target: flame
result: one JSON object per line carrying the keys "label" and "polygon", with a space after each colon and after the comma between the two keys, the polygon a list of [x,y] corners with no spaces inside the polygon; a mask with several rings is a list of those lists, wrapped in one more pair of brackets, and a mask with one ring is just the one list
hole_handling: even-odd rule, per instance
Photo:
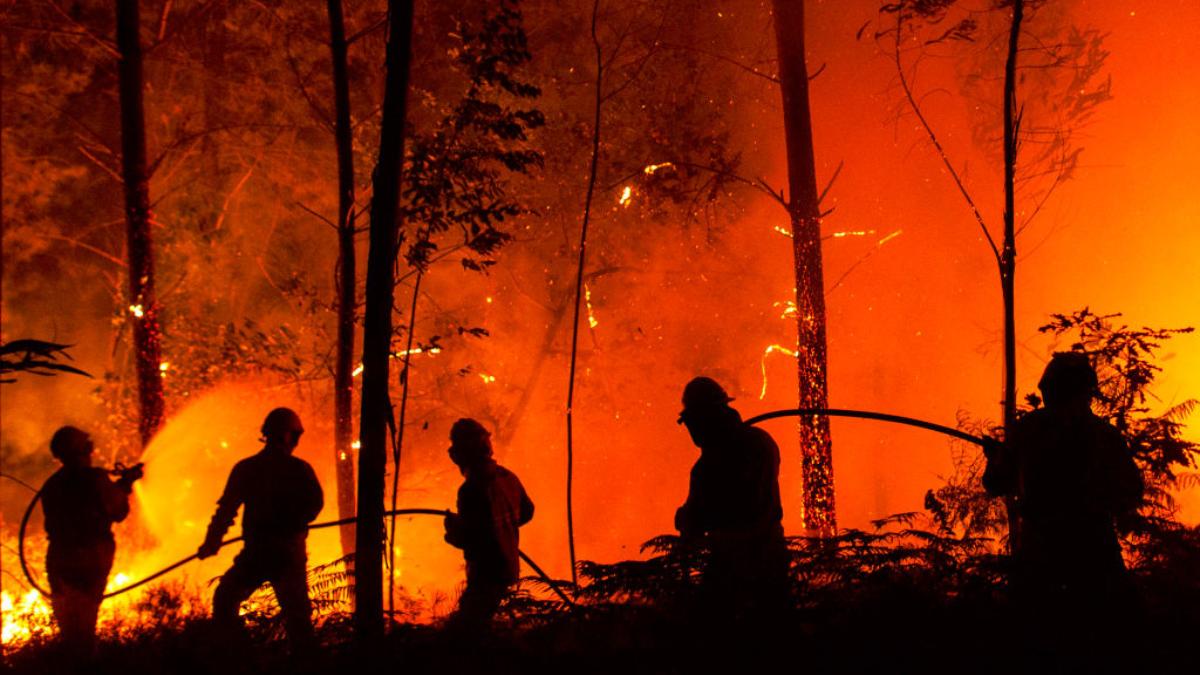
{"label": "flame", "polygon": [[52,619],[51,610],[45,598],[35,590],[29,590],[16,599],[7,591],[0,592],[0,616],[2,616],[3,628],[0,632],[0,643],[5,647],[19,646],[31,639],[36,635],[48,632]]}

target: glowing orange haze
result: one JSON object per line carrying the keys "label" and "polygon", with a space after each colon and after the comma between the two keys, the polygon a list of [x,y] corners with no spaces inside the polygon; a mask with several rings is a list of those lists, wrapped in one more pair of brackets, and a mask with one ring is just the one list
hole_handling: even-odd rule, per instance
{"label": "glowing orange haze", "polygon": [[[829,294],[830,388],[832,405],[900,413],[952,425],[959,411],[994,420],[1000,401],[1000,300],[996,271],[974,222],[909,117],[890,124],[887,111],[899,103],[889,63],[853,35],[876,3],[812,3],[811,64],[829,63],[812,85],[819,171],[827,178],[842,159],[847,165],[831,194],[830,230],[873,232],[870,236],[830,239],[826,247],[827,287],[877,245],[879,249]],[[794,366],[784,352],[763,356],[768,345],[794,343],[794,326],[778,306],[792,295],[790,242],[774,230],[785,221],[765,200],[726,228],[720,251],[709,249],[702,227],[662,234],[642,252],[600,251],[595,260],[616,259],[634,268],[589,283],[593,327],[583,339],[577,408],[576,521],[580,557],[605,561],[637,555],[641,541],[672,529],[673,510],[683,499],[695,451],[675,421],[679,391],[690,376],[704,372],[724,381],[744,414],[794,406]],[[1200,6],[1191,1],[1077,2],[1108,36],[1114,96],[1086,131],[1084,164],[1019,241],[1018,299],[1019,375],[1025,393],[1032,389],[1051,346],[1034,331],[1050,313],[1090,306],[1099,312],[1122,311],[1132,325],[1181,326],[1197,323],[1200,275],[1196,274],[1200,137],[1200,65],[1191,28],[1200,24]],[[257,427],[269,408],[289,404],[300,410],[309,429],[297,453],[317,466],[328,496],[321,520],[336,518],[328,408],[316,409],[292,389],[259,382],[232,382],[200,397],[175,415],[147,453],[147,477],[138,489],[141,521],[156,541],[124,550],[118,568],[148,571],[194,551],[229,468],[239,458],[257,450]],[[859,422],[833,422],[838,513],[842,527],[865,527],[869,518],[921,508],[923,493],[951,471],[947,440],[922,432]],[[557,576],[567,576],[563,478],[566,329],[561,331],[519,429],[497,452],[500,461],[519,473],[538,508],[535,520],[522,532],[522,547]],[[479,388],[524,381],[546,326],[545,309],[519,292],[510,270],[530,289],[542,281],[513,252],[477,291],[498,298],[483,321],[493,336],[470,347],[474,359],[488,366]],[[468,397],[433,409],[431,426],[409,430],[402,468],[401,506],[452,507],[459,476],[444,455],[446,429],[457,416],[480,414],[488,400]],[[459,553],[443,544],[437,518],[417,518],[400,526],[399,583],[426,596],[452,590],[462,574]],[[967,106],[957,99],[933,96],[927,105],[949,151],[965,167],[987,217],[999,224],[999,182],[970,143]],[[44,439],[91,386],[61,378],[53,383],[6,393],[5,410],[30,411],[21,421],[3,423],[7,434]],[[785,184],[777,99],[764,89],[762,110],[748,109],[742,132],[749,173],[762,172],[775,185]],[[1157,393],[1163,405],[1200,397],[1200,338],[1189,336],[1170,343]],[[798,532],[799,452],[790,421],[769,423],[784,453],[783,481],[787,529]],[[457,271],[437,272],[426,282],[433,297],[461,295],[464,282]],[[339,556],[335,530],[324,530],[309,540],[312,563]],[[620,225],[619,201],[640,199],[619,189],[598,198],[609,206],[596,227]],[[934,65],[917,82],[922,91],[954,85],[946,68]],[[228,552],[186,572],[198,582],[218,575],[232,554]],[[1200,521],[1200,498],[1184,495],[1186,521]],[[417,365],[413,385],[434,392],[427,369]]]}

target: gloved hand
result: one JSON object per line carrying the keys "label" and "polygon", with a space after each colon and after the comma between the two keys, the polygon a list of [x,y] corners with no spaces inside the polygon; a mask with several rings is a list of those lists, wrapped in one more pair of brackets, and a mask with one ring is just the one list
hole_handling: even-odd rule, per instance
{"label": "gloved hand", "polygon": [[220,541],[206,540],[199,548],[197,552],[197,558],[202,560],[211,557],[217,553],[221,547]]}
{"label": "gloved hand", "polygon": [[988,436],[983,437],[984,442],[982,447],[985,457],[989,459],[996,456],[1000,453],[1003,452],[1004,446],[1003,442],[995,438]]}

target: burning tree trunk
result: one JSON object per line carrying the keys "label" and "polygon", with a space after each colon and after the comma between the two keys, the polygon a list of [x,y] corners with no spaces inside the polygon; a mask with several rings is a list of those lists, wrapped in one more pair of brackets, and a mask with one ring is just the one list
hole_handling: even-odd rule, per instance
{"label": "burning tree trunk", "polygon": [[[773,9],[776,34],[780,85],[783,102],[788,170],[788,208],[792,230],[798,324],[797,360],[799,383],[799,408],[827,408],[826,321],[820,230],[819,198],[816,181],[804,40],[804,3],[799,0],[774,0]],[[828,418],[820,415],[800,419],[800,440],[803,456],[803,521],[806,528],[824,536],[834,534],[836,527],[831,439]]]}
{"label": "burning tree trunk", "polygon": [[[338,257],[337,290],[338,323],[334,381],[335,437],[335,456],[338,517],[343,520],[355,515],[354,434],[352,413],[356,292],[356,262],[354,221],[355,189],[346,42],[341,0],[327,0],[330,27],[330,46],[333,74],[338,184],[338,209],[337,224],[339,253]],[[343,553],[348,555],[355,550],[355,525],[348,524],[341,527],[340,534]]]}
{"label": "burning tree trunk", "polygon": [[122,146],[122,174],[125,190],[130,301],[139,399],[139,431],[141,443],[144,448],[162,424],[164,403],[161,370],[161,333],[158,321],[158,309],[154,291],[154,270],[150,226],[150,215],[143,102],[143,69],[139,30],[140,24],[137,0],[116,0],[116,29],[119,57],[119,88]]}
{"label": "burning tree trunk", "polygon": [[363,339],[363,363],[361,408],[358,506],[359,520],[356,536],[355,634],[361,640],[370,641],[382,636],[382,589],[384,476],[389,423],[392,413],[388,390],[389,365],[392,325],[394,269],[398,234],[398,208],[406,118],[406,103],[411,50],[413,0],[389,0],[389,35],[386,53],[386,80],[378,158],[373,177],[373,183]]}

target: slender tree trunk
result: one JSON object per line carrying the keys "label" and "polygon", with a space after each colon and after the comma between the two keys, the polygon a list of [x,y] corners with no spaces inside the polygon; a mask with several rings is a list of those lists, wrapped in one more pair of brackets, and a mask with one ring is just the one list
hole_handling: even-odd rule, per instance
{"label": "slender tree trunk", "polygon": [[386,80],[378,158],[373,178],[362,358],[363,363],[360,429],[361,446],[359,459],[358,524],[356,535],[355,635],[363,643],[374,643],[383,634],[382,575],[384,528],[384,477],[387,456],[388,426],[392,413],[388,390],[395,266],[399,223],[399,195],[402,170],[413,12],[413,0],[389,0],[389,34],[386,56]]}
{"label": "slender tree trunk", "polygon": [[[410,387],[411,369],[411,360],[415,335],[415,325],[417,309],[424,272],[419,269],[414,284],[408,324],[407,344],[405,349],[400,379],[401,389],[401,398],[399,419],[395,429],[395,440],[393,444],[393,467],[391,493],[391,511],[396,511],[398,502],[399,477]],[[389,574],[388,587],[388,605],[389,615],[393,615],[395,610],[394,600],[395,576],[395,549],[396,517],[394,513],[390,517],[388,540],[389,544],[387,556]]]}
{"label": "slender tree trunk", "polygon": [[[799,408],[824,408],[828,405],[826,324],[818,194],[816,181],[804,38],[804,2],[800,0],[774,0],[773,4],[784,115],[788,172],[788,207],[792,230],[798,322],[798,348]],[[836,533],[836,519],[831,440],[828,418],[820,415],[800,419],[800,442],[803,455],[802,472],[804,484],[803,513],[804,528],[823,536]]]}
{"label": "slender tree trunk", "polygon": [[161,334],[154,288],[154,273],[147,169],[143,101],[143,69],[139,30],[140,26],[138,0],[116,0],[116,28],[119,57],[119,88],[122,146],[122,174],[125,190],[130,305],[129,310],[132,319],[139,401],[139,436],[144,449],[163,422],[164,404],[161,364]]}
{"label": "slender tree trunk", "polygon": [[[1021,26],[1024,12],[1024,0],[1014,0],[1013,15],[1010,28],[1004,80],[1004,233],[1000,265],[1001,284],[1004,309],[1004,385],[1003,416],[1005,433],[1008,438],[1015,422],[1017,405],[1015,317],[1015,272],[1016,266],[1014,193],[1017,156],[1017,140],[1021,114],[1016,107],[1016,66]],[[1012,549],[1019,542],[1020,526],[1014,503],[1006,499],[1010,529],[1009,544]]]}
{"label": "slender tree trunk", "polygon": [[576,557],[573,514],[573,477],[574,459],[573,436],[573,413],[580,311],[583,293],[583,280],[586,261],[586,248],[588,227],[590,223],[591,209],[597,177],[600,140],[601,112],[603,99],[602,77],[604,64],[597,29],[598,12],[600,0],[595,0],[592,13],[591,35],[596,57],[596,69],[592,147],[589,176],[585,200],[578,255],[576,292],[575,293],[568,389],[566,409],[567,451],[566,501],[569,554],[573,584],[577,584]]}
{"label": "slender tree trunk", "polygon": [[[347,49],[341,0],[327,0],[330,29],[330,46],[333,75],[338,186],[338,237],[337,302],[338,314],[334,385],[336,489],[339,520],[355,516],[354,429],[352,412],[356,297],[356,260],[353,210],[355,205],[355,186],[347,59]],[[339,528],[343,554],[347,555],[355,551],[355,525],[348,524]]]}

